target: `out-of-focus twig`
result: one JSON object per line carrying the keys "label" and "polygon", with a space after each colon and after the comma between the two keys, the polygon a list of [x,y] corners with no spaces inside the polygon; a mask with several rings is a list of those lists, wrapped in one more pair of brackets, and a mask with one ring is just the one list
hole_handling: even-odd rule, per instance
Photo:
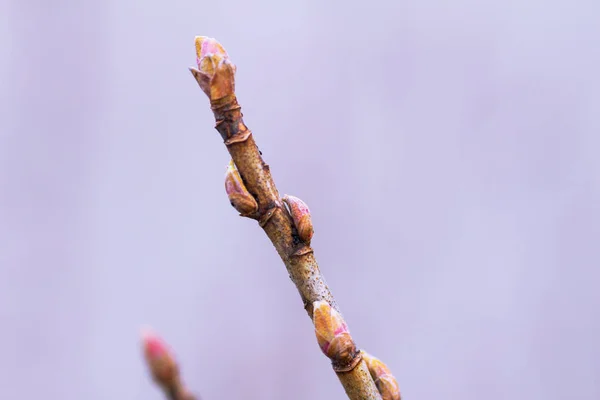
{"label": "out-of-focus twig", "polygon": [[145,359],[153,379],[158,386],[163,390],[168,400],[200,400],[187,389],[181,380],[179,367],[168,345],[159,337],[149,330],[142,331],[142,339],[143,351]]}

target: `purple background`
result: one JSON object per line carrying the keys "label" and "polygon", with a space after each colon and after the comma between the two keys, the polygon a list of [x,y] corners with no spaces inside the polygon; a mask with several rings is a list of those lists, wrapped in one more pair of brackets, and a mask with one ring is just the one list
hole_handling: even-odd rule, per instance
{"label": "purple background", "polygon": [[271,244],[254,222],[237,217],[224,194],[223,177],[228,158],[205,98],[186,68],[195,62],[193,38],[201,33],[221,40],[238,66],[238,97],[281,192],[304,198],[313,211],[316,256],[359,345],[389,363],[406,399],[600,399],[599,241],[600,237],[600,7],[598,1],[381,1],[358,2],[192,1],[43,1],[11,0],[0,4],[0,182],[0,399],[104,400],[109,399],[159,400],[163,398],[148,376],[138,345],[140,327],[150,325],[175,347],[186,382],[205,399],[343,399],[343,391],[317,344],[297,293]]}

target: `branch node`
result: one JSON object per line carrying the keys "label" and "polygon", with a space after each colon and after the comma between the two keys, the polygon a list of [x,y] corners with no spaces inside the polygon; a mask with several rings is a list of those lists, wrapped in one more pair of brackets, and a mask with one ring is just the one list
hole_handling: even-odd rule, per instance
{"label": "branch node", "polygon": [[292,255],[292,257],[299,257],[308,254],[313,253],[313,249],[309,246],[305,245],[303,245],[297,249]]}
{"label": "branch node", "polygon": [[[237,99],[234,92],[231,94],[226,96],[218,99],[211,100],[210,102],[211,108],[213,112],[220,115],[224,115],[225,113],[241,109],[241,105],[237,101]],[[219,121],[216,122],[219,123]]]}
{"label": "branch node", "polygon": [[260,227],[264,228],[275,212],[279,207],[278,206],[274,206],[269,209],[260,217],[259,222]]}
{"label": "branch node", "polygon": [[339,362],[336,360],[332,360],[332,367],[335,372],[348,372],[353,370],[362,360],[362,356],[360,351],[356,350],[351,359],[350,362]]}
{"label": "branch node", "polygon": [[[231,136],[224,142],[227,147],[236,143],[240,143],[246,141],[252,134],[253,133],[249,130],[248,130],[244,132],[239,132]],[[218,130],[218,125],[217,128]]]}

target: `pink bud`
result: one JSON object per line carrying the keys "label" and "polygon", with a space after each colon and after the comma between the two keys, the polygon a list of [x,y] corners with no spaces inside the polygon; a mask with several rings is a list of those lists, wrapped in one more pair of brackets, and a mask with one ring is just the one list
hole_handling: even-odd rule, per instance
{"label": "pink bud", "polygon": [[238,171],[232,159],[231,160],[226,171],[225,178],[225,189],[231,204],[242,216],[251,214],[257,211],[258,207],[257,203],[253,196],[248,192]]}
{"label": "pink bud", "polygon": [[282,199],[287,206],[296,228],[300,239],[307,244],[310,244],[314,231],[312,223],[310,211],[307,205],[300,199],[294,196],[286,195]]}
{"label": "pink bud", "polygon": [[325,355],[331,359],[334,370],[341,372],[352,370],[361,360],[359,352],[349,332],[346,324],[339,312],[331,307],[326,301],[318,301],[313,303],[313,321],[318,344]]}
{"label": "pink bud", "polygon": [[158,336],[148,330],[142,331],[142,341],[144,354],[147,364],[154,379],[157,383],[164,387],[170,387],[174,385],[178,378],[178,369],[177,364],[167,344]]}
{"label": "pink bud", "polygon": [[398,383],[387,366],[380,360],[363,351],[362,356],[366,363],[370,373],[381,395],[383,400],[400,400],[401,397]]}
{"label": "pink bud", "polygon": [[196,36],[195,39],[196,54],[198,59],[202,58],[209,54],[217,55],[223,57],[229,57],[226,51],[220,43],[216,39],[203,36]]}
{"label": "pink bud", "polygon": [[235,90],[235,77],[236,68],[234,64],[230,61],[227,53],[221,44],[214,39],[202,36],[195,37],[196,58],[198,69],[190,68],[190,70],[196,79],[201,88],[211,101],[217,100],[233,94]]}

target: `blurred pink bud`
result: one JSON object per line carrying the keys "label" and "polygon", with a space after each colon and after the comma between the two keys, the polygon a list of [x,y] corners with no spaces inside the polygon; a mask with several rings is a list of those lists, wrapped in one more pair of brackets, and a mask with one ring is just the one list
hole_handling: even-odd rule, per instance
{"label": "blurred pink bud", "polygon": [[177,364],[167,344],[159,337],[149,330],[143,330],[142,336],[143,351],[147,364],[154,379],[158,384],[164,387],[170,387],[174,386],[178,378],[178,369]]}

